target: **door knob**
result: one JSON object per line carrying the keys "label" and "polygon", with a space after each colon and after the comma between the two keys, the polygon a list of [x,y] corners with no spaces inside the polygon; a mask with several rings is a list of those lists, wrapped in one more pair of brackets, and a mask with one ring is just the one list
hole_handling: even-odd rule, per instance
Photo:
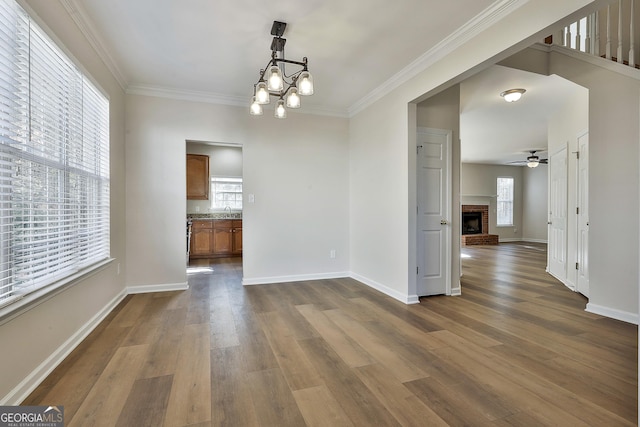
{"label": "door knob", "polygon": [[444,219],[442,219],[440,223],[442,225],[446,225],[449,223]]}

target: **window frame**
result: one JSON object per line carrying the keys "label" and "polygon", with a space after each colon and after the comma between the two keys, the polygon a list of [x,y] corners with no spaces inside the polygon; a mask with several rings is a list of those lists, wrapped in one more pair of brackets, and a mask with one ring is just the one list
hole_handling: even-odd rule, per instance
{"label": "window frame", "polygon": [[211,176],[210,179],[210,210],[213,212],[223,212],[226,210],[226,206],[220,207],[216,202],[217,186],[225,183],[234,184],[240,184],[240,191],[228,192],[240,196],[239,199],[234,200],[234,202],[240,202],[240,207],[229,207],[232,212],[242,212],[243,206],[243,177],[239,176]]}
{"label": "window frame", "polygon": [[[514,227],[514,216],[515,194],[515,177],[511,176],[498,176],[496,179],[496,227]],[[511,180],[510,199],[504,200],[500,200],[500,180],[504,180]],[[501,216],[500,215],[500,209],[501,203],[510,205],[510,223],[500,223]]]}
{"label": "window frame", "polygon": [[[3,167],[3,184],[11,186],[4,194],[0,214],[2,225],[1,246],[8,255],[0,260],[4,276],[0,302],[0,324],[32,308],[35,304],[51,298],[73,285],[102,270],[113,261],[111,254],[110,103],[107,95],[59,42],[55,40],[21,4],[7,0],[0,7],[0,29],[10,35],[0,47],[5,92],[0,99],[3,103],[2,117],[19,118],[0,128],[0,155],[9,165]],[[23,181],[34,182],[38,197],[20,198],[25,189]],[[11,92],[16,82],[29,82],[18,92]],[[18,57],[13,49],[22,49],[29,54]],[[58,266],[56,259],[70,260],[69,256],[75,259]],[[72,80],[60,79],[60,72],[69,74]],[[12,105],[10,101],[17,97],[22,103],[18,106]],[[43,226],[48,230],[44,233],[36,230]],[[46,254],[45,261],[36,253]]]}

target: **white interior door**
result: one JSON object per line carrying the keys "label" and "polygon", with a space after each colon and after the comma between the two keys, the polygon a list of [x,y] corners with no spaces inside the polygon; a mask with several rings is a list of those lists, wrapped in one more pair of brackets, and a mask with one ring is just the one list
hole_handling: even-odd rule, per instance
{"label": "white interior door", "polygon": [[577,291],[589,298],[589,259],[588,255],[589,251],[589,238],[588,234],[589,224],[588,176],[589,164],[588,147],[589,137],[588,133],[578,137],[578,193],[577,244]]}
{"label": "white interior door", "polygon": [[417,296],[423,296],[451,293],[451,184],[451,146],[452,132],[447,130],[419,128],[417,135],[417,204],[417,252],[418,256],[417,265],[418,269]]}
{"label": "white interior door", "polygon": [[548,229],[548,263],[549,273],[565,283],[566,278],[567,266],[567,261],[566,257],[567,251],[567,151],[566,147],[561,150],[551,155],[549,159],[549,206]]}

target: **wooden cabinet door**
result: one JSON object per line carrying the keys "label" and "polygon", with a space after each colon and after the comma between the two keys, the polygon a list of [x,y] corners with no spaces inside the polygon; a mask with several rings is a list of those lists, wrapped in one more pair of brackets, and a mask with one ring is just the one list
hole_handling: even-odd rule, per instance
{"label": "wooden cabinet door", "polygon": [[242,252],[242,228],[235,228],[233,231],[233,253],[236,254],[241,254]]}
{"label": "wooden cabinet door", "polygon": [[191,243],[191,254],[195,256],[200,255],[208,255],[212,253],[212,229],[208,228],[195,228],[192,230]]}
{"label": "wooden cabinet door", "polygon": [[214,228],[213,247],[213,254],[227,254],[232,252],[232,230],[229,228]]}
{"label": "wooden cabinet door", "polygon": [[209,156],[192,154],[187,154],[186,159],[186,165],[187,177],[186,181],[187,185],[187,199],[196,200],[209,200]]}

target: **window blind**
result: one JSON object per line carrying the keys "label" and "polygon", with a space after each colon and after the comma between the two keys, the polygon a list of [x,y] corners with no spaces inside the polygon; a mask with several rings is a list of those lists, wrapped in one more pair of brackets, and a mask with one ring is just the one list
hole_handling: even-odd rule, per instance
{"label": "window blind", "polygon": [[55,45],[14,0],[0,0],[0,306],[5,305],[29,293],[55,283],[109,257],[109,102],[62,51]]}

